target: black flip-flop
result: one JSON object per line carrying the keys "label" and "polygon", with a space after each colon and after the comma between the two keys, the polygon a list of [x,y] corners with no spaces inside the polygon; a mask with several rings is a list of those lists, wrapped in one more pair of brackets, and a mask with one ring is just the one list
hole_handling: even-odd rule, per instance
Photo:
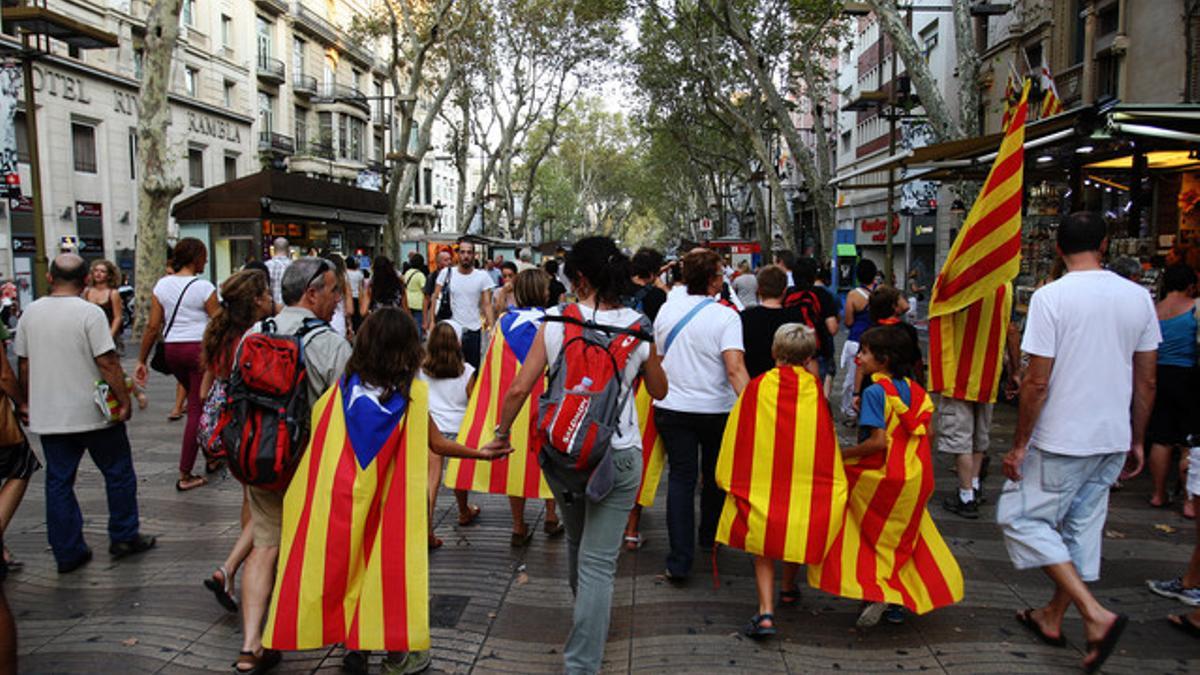
{"label": "black flip-flop", "polygon": [[1101,640],[1087,643],[1088,654],[1094,650],[1098,653],[1096,657],[1090,664],[1084,664],[1084,670],[1088,673],[1094,673],[1101,668],[1114,649],[1128,623],[1129,617],[1125,615],[1119,615],[1107,631]]}
{"label": "black flip-flop", "polygon": [[[743,632],[746,636],[755,639],[761,639],[776,635],[777,631],[774,625],[774,618],[771,613],[755,614],[744,628]],[[768,621],[772,624],[768,626],[763,624]]]}
{"label": "black flip-flop", "polygon": [[1185,615],[1169,615],[1165,618],[1171,626],[1195,638],[1200,638],[1200,627],[1195,624]]}
{"label": "black flip-flop", "polygon": [[1067,644],[1066,640],[1062,635],[1055,637],[1050,636],[1045,633],[1037,622],[1033,619],[1032,614],[1035,610],[1032,608],[1027,608],[1016,614],[1016,620],[1028,629],[1044,643],[1056,647],[1063,647]]}
{"label": "black flip-flop", "polygon": [[218,582],[211,574],[202,584],[213,593],[218,603],[227,611],[235,614],[238,610],[238,606],[236,601],[231,593],[232,589],[229,584],[229,574],[222,565],[216,571],[220,573],[222,578],[222,582]]}

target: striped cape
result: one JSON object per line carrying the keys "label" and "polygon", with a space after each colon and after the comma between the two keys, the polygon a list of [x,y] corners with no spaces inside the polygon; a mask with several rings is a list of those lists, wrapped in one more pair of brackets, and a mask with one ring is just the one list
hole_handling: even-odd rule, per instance
{"label": "striped cape", "polygon": [[309,649],[342,642],[349,649],[406,651],[430,648],[427,532],[428,428],[427,388],[424,382],[413,381],[409,402],[397,395],[382,405],[355,377],[331,387],[313,408],[311,440],[284,498],[280,555],[263,643],[266,647],[285,650]]}
{"label": "striped cape", "polygon": [[930,319],[929,330],[930,347],[929,390],[959,400],[989,403],[996,400],[1013,300],[1012,283],[1007,283],[996,289],[994,293],[953,314]]}
{"label": "striped cape", "polygon": [[847,483],[833,422],[818,379],[801,367],[783,367],[768,371],[750,383],[739,398],[728,418],[716,469],[716,484],[727,492],[716,535],[719,543],[772,559],[798,563],[820,563],[832,543],[844,518],[847,495]]}
{"label": "striped cape", "polygon": [[[470,399],[457,440],[467,446],[477,448],[491,441],[504,399],[535,339],[545,313],[540,309],[510,309],[498,322],[494,330]],[[506,457],[492,462],[448,457],[443,483],[446,487],[488,493],[530,498],[553,498],[552,494],[541,473],[537,458],[542,442],[537,427],[537,401],[545,388],[545,378],[539,378],[511,427],[511,442],[514,452]]]}
{"label": "striped cape", "polygon": [[647,508],[653,505],[665,465],[665,448],[662,438],[659,436],[655,422],[653,400],[645,386],[643,382],[638,386],[635,401],[642,442],[643,466],[642,478],[636,501],[637,504]]}
{"label": "striped cape", "polygon": [[899,604],[919,614],[960,601],[963,596],[963,579],[959,566],[937,530],[925,506],[935,487],[929,437],[933,407],[926,392],[909,380],[912,406],[903,403],[893,381],[876,373],[872,379],[884,388],[888,446],[887,451],[845,462],[850,494],[843,525],[823,563],[807,567],[809,585],[843,597]]}
{"label": "striped cape", "polygon": [[984,185],[953,244],[932,291],[928,311],[930,317],[944,316],[965,309],[977,301],[993,294],[997,288],[1011,281],[1019,273],[1025,125],[1028,108],[1029,81],[1025,82],[1018,105]]}

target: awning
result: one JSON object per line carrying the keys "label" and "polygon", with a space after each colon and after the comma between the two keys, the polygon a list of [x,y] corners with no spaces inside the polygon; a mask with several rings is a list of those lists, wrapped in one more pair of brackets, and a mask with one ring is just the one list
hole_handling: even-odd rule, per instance
{"label": "awning", "polygon": [[[1026,125],[1025,151],[1046,148],[1035,157],[1027,156],[1026,172],[1062,173],[1067,158],[1081,143],[1094,147],[1088,157],[1089,163],[1129,154],[1128,141],[1136,139],[1142,151],[1178,149],[1194,149],[1200,141],[1200,105],[1175,104],[1171,105],[1117,105],[1101,111],[1094,107],[1080,108]],[[953,180],[985,177],[1003,139],[1002,132],[917,148],[875,160],[857,167],[852,167],[832,180],[831,184],[843,190],[887,188],[889,171],[896,172],[893,185],[899,185],[912,180]],[[1052,150],[1065,145],[1067,140],[1075,142],[1056,155]],[[1080,135],[1089,129],[1095,130],[1085,139]]]}
{"label": "awning", "polygon": [[300,174],[267,169],[260,172],[218,185],[179,201],[171,211],[177,222],[213,222],[233,220],[259,220],[283,217],[313,220],[335,225],[380,226],[387,221],[387,195],[379,191],[361,189],[335,182],[310,178]]}

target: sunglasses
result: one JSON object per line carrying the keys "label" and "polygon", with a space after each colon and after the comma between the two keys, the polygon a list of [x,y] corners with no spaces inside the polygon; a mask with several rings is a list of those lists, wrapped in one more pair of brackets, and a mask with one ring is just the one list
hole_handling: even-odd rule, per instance
{"label": "sunglasses", "polygon": [[310,278],[306,284],[305,288],[311,287],[313,283],[323,276],[323,274],[333,269],[332,264],[327,260],[323,258],[320,258],[320,263],[317,270]]}

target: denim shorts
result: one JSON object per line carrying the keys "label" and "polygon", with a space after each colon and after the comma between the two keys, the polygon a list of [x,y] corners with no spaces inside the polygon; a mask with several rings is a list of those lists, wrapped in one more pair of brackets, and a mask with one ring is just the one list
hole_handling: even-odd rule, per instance
{"label": "denim shorts", "polygon": [[1084,581],[1096,581],[1099,577],[1103,528],[1107,517],[1109,489],[1118,478],[1126,458],[1125,452],[1086,456],[1071,456],[1049,453],[1030,446],[1021,466],[1022,481],[1005,481],[997,508],[997,522],[1001,526],[1010,558],[1017,569],[1029,569],[1072,561]]}

